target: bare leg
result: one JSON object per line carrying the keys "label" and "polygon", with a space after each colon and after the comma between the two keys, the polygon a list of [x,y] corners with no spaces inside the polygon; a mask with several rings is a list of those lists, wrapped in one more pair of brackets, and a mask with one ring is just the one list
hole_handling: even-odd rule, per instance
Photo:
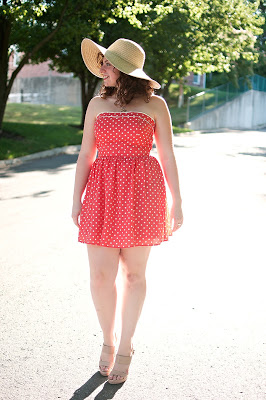
{"label": "bare leg", "polygon": [[[90,268],[90,284],[92,297],[100,324],[103,332],[104,344],[108,346],[113,346],[115,341],[115,317],[117,298],[117,291],[115,282],[118,270],[120,248],[111,248],[93,245],[87,245]],[[105,371],[108,369],[103,367],[102,370]]]}
{"label": "bare leg", "polygon": [[[122,328],[120,344],[118,350],[118,354],[126,356],[130,355],[132,350],[132,341],[136,326],[141,313],[146,294],[146,280],[145,275],[146,267],[151,247],[149,246],[139,246],[141,247],[126,248],[122,248],[120,254],[120,258],[122,269],[124,287],[122,307]],[[120,375],[111,375],[109,375],[109,380],[116,379],[120,379]]]}

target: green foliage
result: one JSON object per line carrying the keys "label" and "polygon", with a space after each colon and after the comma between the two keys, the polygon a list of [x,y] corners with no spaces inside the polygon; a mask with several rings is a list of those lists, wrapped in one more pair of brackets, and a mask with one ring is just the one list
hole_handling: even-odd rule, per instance
{"label": "green foliage", "polygon": [[258,36],[256,46],[259,53],[259,56],[258,63],[254,65],[253,66],[254,73],[266,77],[266,2],[265,0],[261,0],[259,3],[258,13],[263,17],[264,17],[264,23],[262,26],[263,32]]}
{"label": "green foliage", "polygon": [[55,0],[57,1],[49,0],[44,2],[37,0],[28,0],[26,1],[21,1],[17,2],[13,1],[6,1],[7,4],[1,8],[1,12],[11,24],[11,32],[9,40],[9,46],[15,45],[19,51],[26,53],[31,52],[34,47],[54,29],[60,17],[62,11],[67,2],[66,0]]}
{"label": "green foliage", "polygon": [[251,62],[257,62],[259,55],[255,47],[257,37],[262,31],[260,27],[264,21],[263,16],[257,12],[258,2],[251,4],[243,0],[232,0],[228,1],[208,0],[197,2],[190,0],[177,0],[160,2],[154,1],[147,2],[151,7],[138,14],[139,25],[134,26],[126,20],[119,14],[114,18],[115,24],[111,25],[104,23],[100,26],[104,33],[103,44],[108,45],[121,36],[134,40],[142,44],[147,54],[146,72],[161,83],[166,84],[174,79],[178,80],[188,76],[190,72],[202,74],[217,71],[221,72],[225,71],[229,72],[236,61],[242,59]]}
{"label": "green foliage", "polygon": [[[207,87],[211,88],[230,81],[236,86],[239,77],[244,77],[248,75],[258,74],[262,76],[266,76],[266,41],[265,43],[266,35],[266,1],[251,0],[247,2],[258,18],[259,16],[260,28],[261,29],[256,31],[256,41],[250,47],[245,53],[241,53],[239,58],[233,59],[230,63],[230,71],[219,72],[215,72],[209,76],[206,80]],[[247,32],[249,26],[245,29]]]}
{"label": "green foliage", "polygon": [[[180,85],[176,83],[172,83],[169,88],[169,96],[167,100],[169,106],[171,106],[176,107],[178,102],[179,92],[179,87]],[[184,91],[184,107],[186,107],[188,97],[191,96],[192,96],[202,91],[203,89],[201,88],[188,85],[184,85],[183,89]],[[186,121],[181,121],[184,122]]]}
{"label": "green foliage", "polygon": [[[24,61],[40,62],[48,59],[52,60],[52,67],[62,72],[72,72],[80,79],[82,87],[83,117],[88,102],[92,96],[97,80],[85,67],[80,54],[80,43],[85,36],[107,47],[120,36],[138,41],[145,49],[147,56],[145,71],[159,82],[168,85],[173,80],[180,81],[192,72],[200,74],[212,72],[227,73],[229,79],[236,81],[240,74],[246,74],[253,70],[256,63],[260,61],[260,68],[266,68],[265,51],[265,1],[227,0],[203,0],[199,2],[194,0],[133,0],[129,1],[121,0],[48,0],[44,2],[37,0],[27,0],[23,1],[3,1],[0,10],[0,23],[4,21],[7,25],[6,31],[10,30],[7,47],[9,54],[14,46],[25,55],[16,72],[21,68]],[[0,40],[1,57],[0,68],[0,104],[6,101],[7,88],[6,71],[1,69],[8,59],[5,55],[5,48]],[[1,128],[1,110],[0,106],[0,130]]]}
{"label": "green foliage", "polygon": [[214,73],[207,74],[206,77],[206,87],[209,88],[213,88],[217,86],[221,85],[228,82],[229,81],[229,77],[227,73],[223,72],[222,73],[212,72]]}
{"label": "green foliage", "polygon": [[10,159],[41,151],[74,144],[81,144],[82,130],[74,126],[79,124],[81,109],[78,107],[72,107],[48,105],[16,104],[8,104],[3,126],[5,132],[12,133],[8,139],[7,135],[0,138],[0,159]]}

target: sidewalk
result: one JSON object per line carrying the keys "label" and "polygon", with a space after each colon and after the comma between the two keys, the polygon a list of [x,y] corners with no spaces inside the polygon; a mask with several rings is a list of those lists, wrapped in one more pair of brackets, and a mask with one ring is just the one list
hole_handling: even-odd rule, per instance
{"label": "sidewalk", "polygon": [[102,341],[99,327],[89,291],[89,271],[85,245],[77,243],[77,231],[70,218],[73,184],[77,154],[66,154],[30,161],[0,170],[1,184],[0,270],[2,283],[0,333],[2,340],[1,398],[8,400],[80,400],[86,399],[147,400],[265,400],[265,339],[266,335],[265,264],[266,197],[265,188],[266,132],[225,132],[175,136],[174,147],[179,168],[184,210],[184,226],[168,242],[156,247],[152,250],[147,273],[147,296],[134,341],[135,353],[127,383],[117,387],[111,386],[96,372]]}

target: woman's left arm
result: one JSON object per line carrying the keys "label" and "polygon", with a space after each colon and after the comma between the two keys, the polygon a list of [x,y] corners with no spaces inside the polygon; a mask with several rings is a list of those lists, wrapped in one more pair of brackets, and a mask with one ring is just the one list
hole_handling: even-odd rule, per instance
{"label": "woman's left arm", "polygon": [[172,196],[172,206],[170,215],[173,232],[180,228],[183,222],[182,201],[180,192],[178,170],[173,149],[172,134],[173,136],[171,117],[167,104],[163,98],[157,96],[154,102],[155,120],[156,124],[155,131],[155,140],[158,153],[165,177]]}

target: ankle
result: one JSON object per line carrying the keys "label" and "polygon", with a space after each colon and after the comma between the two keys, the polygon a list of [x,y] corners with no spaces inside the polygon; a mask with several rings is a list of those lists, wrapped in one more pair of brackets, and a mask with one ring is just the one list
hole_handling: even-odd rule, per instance
{"label": "ankle", "polygon": [[133,349],[132,342],[128,342],[130,343],[120,343],[117,353],[117,354],[126,356],[130,356],[132,352]]}
{"label": "ankle", "polygon": [[116,343],[116,336],[114,335],[109,335],[105,336],[104,334],[104,344],[108,346],[114,346]]}

